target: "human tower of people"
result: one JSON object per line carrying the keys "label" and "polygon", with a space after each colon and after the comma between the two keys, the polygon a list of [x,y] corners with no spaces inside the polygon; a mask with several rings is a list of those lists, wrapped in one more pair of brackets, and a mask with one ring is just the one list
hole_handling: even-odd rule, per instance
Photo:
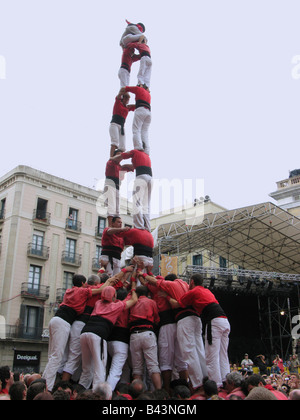
{"label": "human tower of people", "polygon": [[[148,131],[151,121],[151,104],[150,87],[152,62],[144,25],[128,23],[120,42],[123,53],[119,72],[120,90],[116,97],[109,131],[111,140],[110,157],[106,166],[104,195],[107,207],[108,227],[103,231],[102,241],[101,268],[97,276],[91,275],[87,282],[83,275],[74,275],[72,288],[67,290],[62,303],[49,324],[49,343],[48,362],[43,374],[49,390],[53,389],[58,372],[62,373],[62,380],[76,380],[85,389],[95,389],[106,381],[113,390],[120,381],[128,382],[133,379],[140,379],[148,382],[153,389],[166,389],[169,393],[171,380],[175,378],[186,379],[193,393],[201,389],[205,376],[212,380],[220,387],[230,370],[227,352],[229,339],[230,326],[227,317],[213,294],[203,287],[203,278],[197,274],[192,276],[189,284],[172,274],[164,278],[152,274],[153,261],[152,254],[154,245],[150,227],[150,211],[152,174]],[[119,207],[119,192],[122,176],[129,171],[136,171],[133,198],[133,228],[123,227]],[[133,150],[126,152],[125,121],[130,110],[134,112],[132,127],[133,139]],[[126,245],[133,246],[133,256],[131,264],[121,269],[121,255]],[[139,65],[137,86],[130,86],[130,72],[133,63],[138,61]],[[129,92],[135,94],[135,105],[129,105]],[[132,159],[130,164],[121,165],[121,160]],[[205,340],[201,337],[205,329]]]}

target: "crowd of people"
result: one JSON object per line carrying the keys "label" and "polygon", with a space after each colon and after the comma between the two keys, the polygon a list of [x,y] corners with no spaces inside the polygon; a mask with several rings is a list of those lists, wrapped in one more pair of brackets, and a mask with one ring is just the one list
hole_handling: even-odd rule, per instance
{"label": "crowd of people", "polygon": [[227,374],[222,387],[218,387],[215,381],[204,378],[203,386],[200,392],[193,394],[187,382],[183,379],[175,379],[171,381],[169,393],[165,389],[149,390],[143,380],[135,379],[129,383],[121,382],[116,385],[114,392],[108,382],[99,383],[96,389],[85,390],[79,385],[70,381],[57,380],[51,393],[48,389],[46,381],[40,374],[34,373],[25,375],[11,372],[9,366],[1,366],[0,371],[0,400],[11,400],[15,401],[26,400],[87,400],[110,401],[138,401],[142,400],[169,401],[188,401],[192,402],[206,400],[300,400],[300,385],[299,374],[286,372],[280,374],[263,375],[250,373],[244,373],[234,370]]}
{"label": "crowd of people", "polygon": [[295,354],[285,364],[278,355],[268,367],[263,355],[255,356],[255,367],[261,374],[254,373],[254,363],[246,353],[239,366],[229,364],[227,353],[230,326],[225,314],[213,294],[202,286],[202,277],[198,274],[192,276],[189,285],[174,275],[155,277],[149,270],[145,273],[140,265],[132,265],[126,267],[111,278],[105,273],[90,276],[87,283],[83,275],[74,275],[72,288],[67,290],[62,303],[49,325],[49,349],[48,362],[42,374],[20,375],[16,377],[7,365],[0,368],[0,380],[1,384],[0,399],[37,399],[90,400],[228,400],[261,399],[291,400],[300,398],[299,361]]}

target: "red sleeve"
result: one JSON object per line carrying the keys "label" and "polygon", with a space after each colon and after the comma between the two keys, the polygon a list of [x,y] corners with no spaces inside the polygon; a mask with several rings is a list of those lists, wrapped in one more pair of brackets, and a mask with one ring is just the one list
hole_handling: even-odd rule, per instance
{"label": "red sleeve", "polygon": [[180,306],[184,307],[192,305],[191,293],[189,292],[185,293],[178,301],[178,302],[180,305]]}
{"label": "red sleeve", "polygon": [[135,111],[135,105],[128,105],[127,107],[129,111]]}
{"label": "red sleeve", "polygon": [[154,322],[155,324],[159,324],[160,320],[159,314],[158,313],[157,304],[153,301],[152,300],[153,304],[154,314],[153,312]]}
{"label": "red sleeve", "polygon": [[126,86],[125,89],[126,92],[131,92],[135,94],[139,92],[139,88],[134,86]]}
{"label": "red sleeve", "polygon": [[127,152],[123,152],[121,155],[122,159],[128,159],[133,157],[134,155],[134,150]]}

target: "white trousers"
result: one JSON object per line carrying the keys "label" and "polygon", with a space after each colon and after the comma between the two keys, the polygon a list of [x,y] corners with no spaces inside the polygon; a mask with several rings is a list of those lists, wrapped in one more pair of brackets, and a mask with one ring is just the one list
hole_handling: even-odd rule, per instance
{"label": "white trousers", "polygon": [[104,205],[107,209],[107,216],[110,216],[115,217],[120,215],[120,195],[119,191],[116,187],[116,185],[114,181],[106,178],[104,186],[103,195]]}
{"label": "white trousers", "polygon": [[126,138],[125,131],[123,135],[121,131],[121,125],[114,122],[111,122],[109,128],[109,132],[111,140],[111,145],[113,145],[124,152],[126,149]]}
{"label": "white trousers", "polygon": [[103,264],[105,267],[106,273],[111,277],[117,274],[121,271],[121,260],[119,260],[115,258],[112,259],[113,263],[113,269],[112,267],[108,256],[104,255],[102,255],[99,260],[100,264]]}
{"label": "white trousers", "polygon": [[143,56],[140,60],[140,64],[139,71],[137,76],[138,80],[138,84],[145,84],[149,89],[150,85],[151,76],[152,68],[152,61],[150,57],[148,56]]}
{"label": "white trousers", "polygon": [[120,88],[128,86],[130,86],[130,72],[127,72],[129,71],[123,68],[121,66],[118,73],[118,76],[120,80]]}
{"label": "white trousers", "polygon": [[132,364],[132,371],[133,375],[138,375],[142,376],[144,373],[144,360],[150,377],[154,373],[160,373],[158,361],[157,345],[157,341],[154,332],[150,331],[148,331],[133,333],[130,336],[130,348]]}
{"label": "white trousers", "polygon": [[211,321],[212,331],[212,345],[209,345],[207,339],[207,333],[205,336],[205,346],[206,360],[209,378],[217,383],[218,386],[221,386],[226,377],[227,374],[230,373],[230,366],[228,356],[228,351],[230,328],[230,324],[226,318],[216,318]]}
{"label": "white trousers", "polygon": [[[101,383],[105,382],[106,375],[107,353],[107,342],[101,338],[97,334],[87,332],[82,334],[81,335],[80,339],[82,355],[82,373],[79,382],[79,384],[88,389],[93,381],[93,391]],[[103,340],[103,351],[101,355],[101,346]]]}
{"label": "white trousers", "polygon": [[137,108],[134,112],[132,127],[133,137],[133,143],[134,149],[140,150],[144,150],[144,152],[150,155],[150,149],[149,138],[148,133],[151,122],[151,112],[149,109],[142,106]]}
{"label": "white trousers", "polygon": [[197,388],[203,384],[203,378],[208,375],[206,365],[204,344],[202,337],[202,323],[200,318],[196,316],[188,316],[177,322],[177,338],[183,359],[188,365],[188,372],[193,388]]}
{"label": "white trousers", "polygon": [[49,334],[48,357],[48,362],[45,369],[43,373],[43,377],[46,381],[49,391],[51,391],[55,383],[56,375],[58,371],[62,361],[64,355],[65,349],[68,343],[71,326],[68,322],[57,316],[55,316],[50,320],[49,327]]}
{"label": "white trousers", "polygon": [[85,325],[85,323],[81,321],[74,321],[71,327],[70,333],[69,344],[69,351],[67,361],[64,367],[64,371],[72,375],[74,374],[81,364],[81,354],[80,335],[82,330]]}
{"label": "white trousers", "polygon": [[187,365],[183,360],[178,342],[177,335],[177,327],[176,322],[172,324],[167,324],[160,327],[158,341],[158,348],[159,362],[161,371],[173,370],[175,368],[179,373],[187,369]]}
{"label": "white trousers", "polygon": [[133,200],[133,223],[135,228],[141,229],[145,229],[151,232],[150,215],[150,211],[152,188],[152,176],[145,174],[141,175],[138,175],[135,180],[134,185],[132,200]]}
{"label": "white trousers", "polygon": [[124,366],[127,360],[128,354],[129,344],[119,341],[109,341],[107,344],[108,348],[108,352],[112,359],[110,368],[108,376],[106,381],[110,384],[113,390],[114,390],[121,377]]}

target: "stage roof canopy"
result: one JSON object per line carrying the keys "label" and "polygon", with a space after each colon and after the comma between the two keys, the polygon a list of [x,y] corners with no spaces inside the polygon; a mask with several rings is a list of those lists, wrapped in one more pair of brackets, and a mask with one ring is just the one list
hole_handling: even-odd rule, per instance
{"label": "stage roof canopy", "polygon": [[183,254],[203,250],[207,250],[216,255],[222,256],[232,263],[249,270],[257,270],[282,273],[300,274],[300,219],[286,211],[271,203],[270,202],[218,213],[205,214],[202,221],[197,224],[187,225],[185,220],[164,224],[159,226],[156,231],[158,248],[161,254],[176,253]]}

